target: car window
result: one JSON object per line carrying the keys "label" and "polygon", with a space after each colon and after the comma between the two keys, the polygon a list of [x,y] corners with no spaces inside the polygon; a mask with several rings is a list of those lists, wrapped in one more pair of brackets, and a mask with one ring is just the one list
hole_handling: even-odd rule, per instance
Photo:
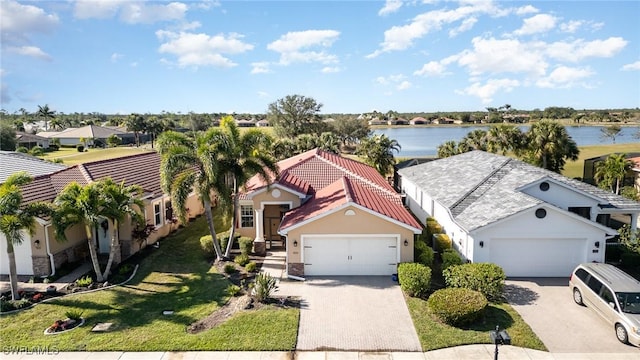
{"label": "car window", "polygon": [[596,294],[600,294],[600,291],[602,287],[602,283],[597,279],[593,277],[590,277],[587,284],[589,288],[591,288]]}
{"label": "car window", "polygon": [[583,282],[587,282],[586,281],[588,275],[587,271],[581,268],[578,268],[575,273],[577,277],[583,281]]}
{"label": "car window", "polygon": [[640,314],[640,293],[616,293],[617,297],[623,312],[633,314]]}
{"label": "car window", "polygon": [[615,305],[615,301],[612,291],[605,287],[603,287],[600,295],[601,297],[607,304],[612,303],[614,304],[614,309],[618,309],[617,308]]}

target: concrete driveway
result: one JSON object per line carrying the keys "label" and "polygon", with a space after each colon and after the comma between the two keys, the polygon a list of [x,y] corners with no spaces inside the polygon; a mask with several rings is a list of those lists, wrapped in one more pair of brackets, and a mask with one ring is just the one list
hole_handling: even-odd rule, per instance
{"label": "concrete driveway", "polygon": [[388,277],[343,276],[326,278],[309,278],[303,283],[289,283],[281,282],[277,295],[298,295],[302,297],[297,345],[297,350],[322,350],[326,351],[339,350],[362,351],[421,351],[421,346],[400,287]]}
{"label": "concrete driveway", "polygon": [[640,349],[632,346],[622,344],[616,338],[613,327],[603,320],[592,310],[574,303],[571,292],[568,286],[568,278],[536,278],[532,279],[511,279],[506,281],[505,292],[506,298],[512,306],[545,344],[550,352],[557,353],[632,353],[640,355]]}

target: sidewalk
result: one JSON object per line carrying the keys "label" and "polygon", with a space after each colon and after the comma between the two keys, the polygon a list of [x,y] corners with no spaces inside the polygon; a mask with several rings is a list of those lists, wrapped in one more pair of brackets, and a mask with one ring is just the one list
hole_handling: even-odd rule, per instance
{"label": "sidewalk", "polygon": [[[29,291],[45,292],[49,286],[55,286],[59,290],[64,288],[75,281],[80,277],[91,270],[92,266],[91,262],[85,262],[70,273],[57,279],[55,283],[40,283],[18,282],[18,290]],[[2,281],[0,284],[0,293],[3,293],[12,289],[9,281]]]}

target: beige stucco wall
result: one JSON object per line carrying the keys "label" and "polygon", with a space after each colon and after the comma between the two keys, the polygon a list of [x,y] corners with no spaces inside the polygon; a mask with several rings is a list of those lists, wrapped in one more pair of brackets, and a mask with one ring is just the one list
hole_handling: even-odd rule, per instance
{"label": "beige stucco wall", "polygon": [[[273,187],[268,190],[261,193],[257,194],[252,198],[254,211],[254,227],[237,228],[238,233],[242,236],[255,238],[256,232],[255,226],[259,220],[255,218],[255,209],[263,209],[265,205],[274,204],[290,204],[290,209],[299,207],[301,202],[300,198],[295,194],[280,188]],[[276,189],[280,193],[278,197],[273,196]],[[239,224],[240,222],[240,212],[237,215]],[[246,204],[246,202],[241,202],[241,205]],[[278,212],[279,216],[279,210],[273,210]],[[263,225],[263,231],[266,229]]]}
{"label": "beige stucco wall", "polygon": [[[300,248],[300,240],[302,235],[327,234],[364,234],[381,235],[385,234],[394,235],[399,235],[401,244],[401,262],[413,262],[413,247],[414,235],[413,231],[387,220],[355,207],[351,206],[292,230],[287,235],[287,254],[289,263],[297,263],[301,262]],[[346,210],[353,210],[356,215],[349,216],[345,215]],[[293,244],[294,239],[298,241],[299,246],[294,248]],[[409,243],[408,247],[403,245],[405,238]]]}

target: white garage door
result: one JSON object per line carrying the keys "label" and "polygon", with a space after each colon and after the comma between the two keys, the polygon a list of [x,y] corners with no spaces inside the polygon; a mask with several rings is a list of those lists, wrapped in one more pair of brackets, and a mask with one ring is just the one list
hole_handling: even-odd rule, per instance
{"label": "white garage door", "polygon": [[579,263],[586,262],[587,258],[586,248],[587,244],[586,239],[491,239],[490,258],[492,262],[501,266],[508,277],[569,277],[571,272]]}
{"label": "white garage door", "polygon": [[311,276],[318,275],[390,275],[396,272],[398,255],[397,241],[396,237],[359,237],[337,236],[309,236],[303,238],[303,254],[305,275]]}
{"label": "white garage door", "polygon": [[[23,236],[23,241],[21,245],[14,245],[14,253],[15,255],[17,275],[33,275],[33,266],[31,248],[31,239],[28,233],[24,233]],[[0,233],[0,246],[2,250],[0,253],[0,274],[9,274],[9,270],[8,257],[6,249],[7,245],[4,235]]]}

